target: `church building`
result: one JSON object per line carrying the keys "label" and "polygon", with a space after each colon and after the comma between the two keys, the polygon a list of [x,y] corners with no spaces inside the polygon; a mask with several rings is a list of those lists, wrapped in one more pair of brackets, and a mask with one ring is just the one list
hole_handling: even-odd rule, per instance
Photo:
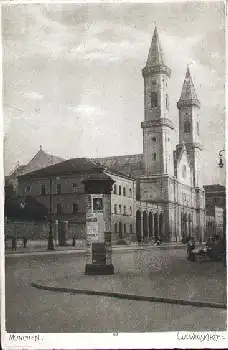
{"label": "church building", "polygon": [[[172,116],[169,111],[169,101],[168,86],[171,75],[171,70],[166,64],[160,42],[157,28],[155,28],[146,64],[142,71],[144,82],[144,119],[141,124],[143,136],[143,153],[124,156],[116,156],[94,159],[82,160],[84,164],[94,170],[93,163],[113,176],[116,183],[113,188],[112,199],[112,221],[113,233],[123,233],[146,237],[150,240],[159,238],[163,241],[180,241],[189,236],[194,236],[198,239],[204,239],[205,217],[205,198],[200,175],[202,145],[200,141],[200,102],[197,96],[189,68],[187,70],[179,100],[177,102],[177,108],[179,112],[179,141],[174,150],[172,146],[176,137]],[[67,194],[71,195],[69,204],[65,203],[67,210],[75,203],[77,191],[74,191],[75,177],[78,170],[79,159],[72,159],[23,175],[19,179],[19,193],[23,197],[24,189],[30,187],[30,195],[33,195],[44,204],[49,202],[45,188],[49,184],[47,175],[63,176],[62,187],[66,186],[66,194],[58,192],[61,185],[56,183],[56,206],[58,207],[58,200],[62,202],[67,201]],[[123,193],[116,189],[127,188]],[[135,197],[130,191],[135,188]],[[69,181],[73,181],[71,186],[69,188]],[[76,204],[72,207],[77,208]]]}
{"label": "church building", "polygon": [[[119,157],[111,157],[98,160],[104,165],[113,165],[122,171],[128,172],[136,176],[137,200],[158,205],[163,213],[163,222],[160,226],[159,234],[162,240],[169,241],[178,241],[190,235],[194,236],[199,239],[203,239],[205,223],[205,199],[200,170],[201,162],[200,158],[202,149],[200,142],[200,118],[199,114],[200,108],[200,102],[197,96],[188,66],[179,100],[177,102],[177,107],[179,111],[179,143],[173,151],[172,146],[175,133],[172,117],[169,113],[169,103],[168,86],[171,75],[171,70],[166,64],[160,42],[157,28],[155,28],[146,64],[142,71],[144,82],[144,120],[141,124],[143,135],[143,154]],[[136,213],[136,221],[142,221],[142,215]],[[136,223],[136,229],[140,224]]]}

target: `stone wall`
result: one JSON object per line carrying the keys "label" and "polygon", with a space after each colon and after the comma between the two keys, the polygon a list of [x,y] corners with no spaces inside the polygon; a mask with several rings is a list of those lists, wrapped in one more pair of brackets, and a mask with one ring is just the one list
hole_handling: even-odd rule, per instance
{"label": "stone wall", "polygon": [[[22,238],[27,238],[29,242],[36,241],[40,241],[46,242],[48,238],[49,230],[50,228],[49,223],[45,222],[44,223],[28,222],[13,222],[5,224],[5,236],[6,240],[10,240],[12,237],[16,237],[18,239]],[[86,229],[85,224],[66,223],[65,228],[66,228],[65,235],[66,241],[71,244],[74,236],[76,240],[86,240]],[[133,225],[133,232],[130,234],[128,229],[126,233],[123,232],[123,239],[126,239],[128,241],[136,241],[135,227]],[[56,243],[59,239],[59,225],[55,221],[52,226],[53,230],[53,238]],[[119,232],[114,232],[112,227],[112,242],[114,245],[119,238]]]}
{"label": "stone wall", "polygon": [[48,236],[49,228],[49,224],[46,222],[41,223],[31,222],[13,222],[11,223],[6,223],[4,228],[5,230],[5,237],[8,238],[14,237],[21,238],[25,237],[28,239],[36,240],[41,239],[46,239]]}
{"label": "stone wall", "polygon": [[[31,222],[14,222],[10,223],[5,223],[5,235],[6,239],[14,237],[21,238],[26,238],[29,240],[43,240],[48,238],[50,228],[49,223],[45,222],[41,223]],[[66,240],[70,240],[74,237],[77,239],[85,239],[85,225],[79,224],[68,223],[66,226]],[[52,226],[53,230],[53,235],[54,239],[58,240],[58,225],[55,221]]]}

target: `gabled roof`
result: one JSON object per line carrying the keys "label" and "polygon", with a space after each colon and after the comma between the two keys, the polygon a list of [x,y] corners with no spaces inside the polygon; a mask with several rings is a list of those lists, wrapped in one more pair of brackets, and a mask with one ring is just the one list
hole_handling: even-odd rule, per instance
{"label": "gabled roof", "polygon": [[151,66],[151,67],[159,65],[164,65],[164,56],[163,51],[161,46],[157,29],[157,27],[155,27],[154,31],[150,48],[146,64],[146,66]]}
{"label": "gabled roof", "polygon": [[187,69],[185,79],[183,84],[180,98],[178,103],[179,103],[183,101],[194,102],[200,105],[193,82],[191,76],[189,67],[187,67]]}
{"label": "gabled roof", "polygon": [[30,161],[25,165],[21,165],[17,164],[17,167],[13,170],[9,176],[9,178],[15,178],[24,174],[38,170],[61,162],[65,160],[64,159],[50,154],[45,152],[40,145],[40,149]]}
{"label": "gabled roof", "polygon": [[121,177],[129,179],[134,179],[134,177],[130,175],[110,167],[104,166],[98,161],[96,160],[85,158],[73,158],[57,164],[31,172],[19,176],[19,178],[44,178],[52,176],[62,176],[76,173],[91,174],[99,174],[104,173]]}
{"label": "gabled roof", "polygon": [[22,175],[18,178],[44,178],[54,176],[62,176],[71,174],[76,173],[82,173],[101,172],[103,171],[103,167],[102,167],[98,164],[86,158],[74,158],[59,163],[51,166],[46,167],[42,169]]}
{"label": "gabled roof", "polygon": [[40,149],[35,155],[29,162],[26,166],[26,169],[23,169],[27,172],[34,171],[48,166],[56,164],[60,162],[64,161],[64,159],[50,154],[43,151],[42,147],[40,145]]}

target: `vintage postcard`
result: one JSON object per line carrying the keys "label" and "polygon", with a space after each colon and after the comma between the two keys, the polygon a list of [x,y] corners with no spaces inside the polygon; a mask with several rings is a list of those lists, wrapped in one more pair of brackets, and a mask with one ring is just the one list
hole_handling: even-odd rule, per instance
{"label": "vintage postcard", "polygon": [[1,5],[2,87],[4,167],[2,213],[4,230],[2,235],[1,320],[3,349],[42,349],[163,348],[227,348],[226,221],[225,74],[225,51],[226,3],[222,1],[124,2],[61,2],[3,1]]}

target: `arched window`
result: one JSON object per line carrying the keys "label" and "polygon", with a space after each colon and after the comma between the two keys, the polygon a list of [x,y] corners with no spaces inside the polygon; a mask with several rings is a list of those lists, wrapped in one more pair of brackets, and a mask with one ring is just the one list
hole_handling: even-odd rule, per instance
{"label": "arched window", "polygon": [[118,205],[114,204],[114,214],[117,214],[117,206]]}
{"label": "arched window", "polygon": [[119,186],[119,195],[121,195],[121,186]]}
{"label": "arched window", "polygon": [[157,93],[156,92],[152,92],[151,95],[151,108],[157,107],[158,102],[157,99]]}
{"label": "arched window", "polygon": [[184,132],[186,133],[190,133],[191,131],[191,125],[189,120],[185,120],[184,123]]}
{"label": "arched window", "polygon": [[117,187],[115,183],[114,186],[113,191],[115,195],[117,192]]}
{"label": "arched window", "polygon": [[132,209],[131,205],[129,209],[130,215],[132,215]]}
{"label": "arched window", "polygon": [[182,177],[185,178],[186,178],[186,171],[187,173],[186,165],[183,165],[182,170]]}
{"label": "arched window", "polygon": [[126,189],[127,188],[123,187],[123,196],[126,196]]}
{"label": "arched window", "polygon": [[123,225],[124,233],[125,235],[126,233],[126,224]]}
{"label": "arched window", "polygon": [[119,214],[121,214],[121,205],[119,205]]}
{"label": "arched window", "polygon": [[118,228],[118,224],[116,222],[114,225],[114,232],[117,233]]}
{"label": "arched window", "polygon": [[126,215],[126,206],[124,204],[123,211],[124,215]]}

